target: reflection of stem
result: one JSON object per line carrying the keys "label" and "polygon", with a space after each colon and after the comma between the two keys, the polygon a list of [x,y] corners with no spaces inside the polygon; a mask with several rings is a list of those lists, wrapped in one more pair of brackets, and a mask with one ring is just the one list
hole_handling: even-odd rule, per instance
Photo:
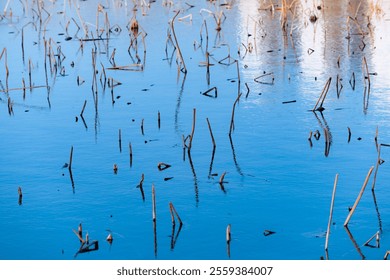
{"label": "reflection of stem", "polygon": [[230,259],[230,252],[231,236],[231,225],[229,224],[226,229],[226,236],[227,250],[227,254]]}
{"label": "reflection of stem", "polygon": [[212,152],[211,161],[210,160],[209,171],[209,175],[208,175],[210,179],[210,177],[212,172],[212,168],[215,154],[216,148],[214,145]]}
{"label": "reflection of stem", "polygon": [[154,252],[156,258],[157,256],[157,233],[156,224],[156,220],[154,220],[153,223],[154,239]]}
{"label": "reflection of stem", "polygon": [[237,97],[233,105],[233,107],[232,112],[230,125],[229,136],[231,135],[234,129],[234,121],[235,111],[236,105],[238,102],[242,94],[241,92]]}
{"label": "reflection of stem", "polygon": [[196,118],[196,108],[194,108],[193,111],[193,121],[191,135],[189,141],[190,139],[189,143],[188,150],[190,152],[192,147],[192,143],[195,130]]}
{"label": "reflection of stem", "polygon": [[157,257],[157,238],[156,221],[156,209],[155,192],[155,188],[153,184],[152,185],[152,216],[153,220],[154,238],[154,249],[155,257]]}
{"label": "reflection of stem", "polygon": [[177,133],[178,131],[178,118],[180,110],[181,100],[182,95],[184,90],[184,87],[186,79],[186,75],[184,75],[184,76],[180,90],[178,96],[176,105],[175,114],[175,118],[174,116],[175,122],[175,129]]}
{"label": "reflection of stem", "polygon": [[379,228],[379,232],[382,233],[382,223],[380,215],[378,206],[376,198],[374,189],[372,189],[372,193],[375,207],[377,214]]}
{"label": "reflection of stem", "polygon": [[69,173],[72,186],[73,190],[75,185],[74,183],[72,171],[73,170],[69,169]]}
{"label": "reflection of stem", "polygon": [[321,120],[318,116],[315,110],[313,113],[317,120],[320,126],[324,131],[325,135],[325,156],[327,156],[329,155],[330,147],[332,143],[332,135],[330,129],[324,116],[322,112],[320,110]]}
{"label": "reflection of stem", "polygon": [[378,155],[375,169],[373,181],[372,186],[372,190],[373,192],[375,187],[377,174],[381,159],[380,157],[381,151],[381,145],[377,145],[377,149]]}
{"label": "reflection of stem", "polygon": [[366,113],[368,108],[369,102],[370,90],[370,86],[364,88],[363,101],[363,112]]}
{"label": "reflection of stem", "polygon": [[237,171],[242,177],[243,175],[243,174],[239,165],[236,158],[235,150],[232,137],[230,133],[229,136],[229,138],[230,142],[233,155],[234,164],[235,164]]}
{"label": "reflection of stem", "polygon": [[171,250],[173,250],[175,246],[179,236],[181,230],[183,225],[181,224],[180,224],[177,232],[175,236],[175,224],[172,224],[172,228],[171,243]]}
{"label": "reflection of stem", "polygon": [[197,177],[194,166],[193,164],[190,150],[188,150],[188,157],[190,165],[193,175],[194,180],[195,194],[195,198],[197,205],[199,202],[199,197],[198,186]]}
{"label": "reflection of stem", "polygon": [[361,257],[363,261],[365,258],[365,257],[362,252],[359,246],[353,237],[352,233],[350,231],[346,225],[345,228],[345,229],[349,237],[357,251]]}

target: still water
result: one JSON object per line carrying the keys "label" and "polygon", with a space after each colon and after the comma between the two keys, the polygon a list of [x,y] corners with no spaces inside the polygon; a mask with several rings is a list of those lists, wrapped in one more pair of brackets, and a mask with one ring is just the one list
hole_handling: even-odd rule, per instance
{"label": "still water", "polygon": [[[0,259],[302,259],[382,259],[390,246],[389,168],[390,152],[390,80],[387,76],[390,55],[389,51],[390,1],[226,1],[28,1],[2,1],[0,22],[1,44],[0,75],[1,84],[0,101],[0,227]],[[98,242],[99,249],[78,253],[81,245],[76,233],[80,222],[83,228],[82,238]],[[330,229],[328,255],[324,250],[335,174],[339,174]],[[347,228],[343,225],[372,165],[373,170],[366,187]],[[322,106],[325,110],[312,111],[330,77],[331,82]],[[172,226],[169,202],[171,201],[184,224]],[[152,219],[152,184],[155,188],[156,221]],[[226,231],[231,225],[231,240],[227,244]],[[215,152],[207,121],[208,119],[215,142]],[[159,171],[159,163],[169,164],[168,168]],[[111,243],[105,240],[110,233],[114,239]],[[69,169],[71,147],[73,147],[72,161]],[[379,146],[381,165],[377,165]],[[142,191],[139,185],[143,174]]]}

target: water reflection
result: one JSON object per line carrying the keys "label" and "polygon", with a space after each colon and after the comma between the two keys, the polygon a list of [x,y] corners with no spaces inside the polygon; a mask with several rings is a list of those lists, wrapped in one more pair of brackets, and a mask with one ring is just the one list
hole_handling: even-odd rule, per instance
{"label": "water reflection", "polygon": [[[103,246],[91,254],[79,254],[77,258],[186,259],[226,259],[230,257],[246,259],[291,258],[316,259],[321,252],[322,235],[310,236],[306,232],[323,232],[327,219],[330,190],[326,181],[336,173],[343,174],[335,207],[334,221],[342,220],[351,197],[355,196],[358,175],[376,160],[378,176],[372,198],[363,197],[353,225],[354,237],[347,228],[347,234],[359,254],[349,253],[350,243],[343,228],[332,227],[332,258],[379,258],[378,253],[359,245],[361,238],[372,235],[374,227],[385,233],[390,210],[383,204],[390,197],[385,187],[390,175],[385,164],[378,172],[379,159],[387,160],[387,154],[378,156],[372,141],[376,127],[381,127],[380,139],[386,143],[389,136],[389,80],[384,78],[387,68],[389,38],[385,34],[390,22],[373,1],[352,2],[286,1],[285,7],[270,1],[236,1],[229,7],[218,1],[192,1],[170,5],[151,1],[150,5],[133,7],[134,2],[116,0],[105,3],[104,9],[93,1],[42,3],[42,19],[37,11],[23,11],[25,2],[10,2],[18,18],[0,17],[0,26],[7,50],[8,76],[5,50],[0,60],[1,93],[0,129],[3,151],[0,160],[1,218],[2,232],[25,245],[26,252],[14,251],[12,240],[1,241],[2,258],[69,258],[73,256],[56,250],[60,238],[62,248],[73,248],[74,236],[68,237],[75,220],[87,220],[97,239],[103,240],[109,227],[122,236],[112,248]],[[151,202],[143,186],[145,177],[156,185],[159,191],[156,203],[159,209],[158,235],[156,219],[150,225]],[[188,228],[169,223],[169,212],[162,206],[173,199],[183,210]],[[230,223],[237,226],[234,254],[230,254],[230,234],[227,248],[219,230]],[[75,168],[68,168],[72,191],[68,179],[59,168],[68,156],[70,146],[76,148]],[[155,169],[157,162],[170,162],[174,173],[162,174]],[[274,228],[278,231],[271,243],[260,234],[262,228]],[[196,141],[191,149],[195,118],[189,113],[197,109]],[[24,201],[20,195],[16,206],[15,186],[23,185]],[[122,152],[122,141],[128,141],[130,156]],[[37,248],[44,236],[50,247]],[[24,47],[20,47],[21,35],[15,30],[23,30]],[[120,172],[112,172],[114,163],[122,167]],[[390,3],[383,3],[383,10],[390,11]],[[158,125],[149,126],[154,120],[158,111]],[[216,189],[218,170],[223,171]],[[164,122],[160,124],[160,112],[164,113]],[[229,185],[223,180],[226,173],[229,177]],[[211,134],[213,149],[208,150]],[[316,146],[311,138],[322,141]]]}
{"label": "water reflection", "polygon": [[[388,58],[388,53],[385,49],[389,44],[388,38],[383,36],[385,22],[383,10],[390,8],[388,3],[372,1],[351,1],[347,3],[340,1],[332,1],[332,3],[326,3],[315,1],[287,1],[287,8],[282,6],[281,3],[272,5],[267,1],[243,1],[238,4],[239,44],[255,46],[252,53],[248,53],[243,60],[248,67],[242,74],[248,80],[253,80],[260,69],[273,71],[269,69],[279,69],[276,73],[281,73],[282,77],[286,74],[302,73],[306,77],[318,78],[323,80],[333,76],[338,83],[336,92],[340,95],[342,81],[349,81],[352,74],[356,77],[360,89],[365,80],[362,71],[362,59],[366,58],[371,74],[378,72],[384,73],[384,67]],[[300,93],[305,96],[313,95],[313,80],[309,83],[305,77],[298,85]],[[366,97],[363,109],[367,110],[368,102]],[[383,78],[375,82],[388,84]]]}

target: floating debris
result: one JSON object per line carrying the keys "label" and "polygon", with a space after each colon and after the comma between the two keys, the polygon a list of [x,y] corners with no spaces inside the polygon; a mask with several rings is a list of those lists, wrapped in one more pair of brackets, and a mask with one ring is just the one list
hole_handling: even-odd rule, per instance
{"label": "floating debris", "polygon": [[110,232],[106,238],[107,242],[111,244],[113,241],[113,237],[111,233]]}
{"label": "floating debris", "polygon": [[268,230],[264,230],[263,233],[264,236],[268,236],[277,233],[274,231]]}
{"label": "floating debris", "polygon": [[117,164],[114,164],[113,167],[114,174],[117,174],[118,170],[118,168]]}
{"label": "floating debris", "polygon": [[157,167],[159,171],[162,171],[171,167],[171,165],[166,163],[161,162],[159,163],[158,163]]}

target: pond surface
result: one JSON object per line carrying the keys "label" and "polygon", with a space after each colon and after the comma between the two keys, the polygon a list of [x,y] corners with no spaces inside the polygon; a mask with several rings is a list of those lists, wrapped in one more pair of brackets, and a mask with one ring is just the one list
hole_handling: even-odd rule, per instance
{"label": "pond surface", "polygon": [[[340,1],[172,1],[2,1],[0,78],[0,143],[2,148],[0,159],[0,259],[287,259],[382,259],[390,246],[389,164],[390,156],[390,84],[387,74],[390,57],[390,1],[362,1],[351,5]],[[335,175],[339,174],[334,202],[327,255],[324,249]],[[80,222],[83,229],[82,237],[99,243],[98,250],[81,249],[77,232]],[[367,178],[368,182],[347,227],[343,225]],[[182,227],[171,222],[170,201],[183,222]],[[152,184],[155,190],[156,221],[152,217]],[[326,96],[322,105],[316,105],[324,88]],[[231,230],[231,240],[227,243],[228,224]],[[214,152],[208,121],[215,141]],[[105,241],[109,233],[113,238],[112,242]]]}

